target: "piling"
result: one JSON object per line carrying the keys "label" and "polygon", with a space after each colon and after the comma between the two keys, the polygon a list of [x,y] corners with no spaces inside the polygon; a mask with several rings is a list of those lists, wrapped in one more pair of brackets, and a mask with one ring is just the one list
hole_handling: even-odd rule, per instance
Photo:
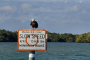
{"label": "piling", "polygon": [[35,60],[35,51],[30,51],[29,54],[29,60]]}

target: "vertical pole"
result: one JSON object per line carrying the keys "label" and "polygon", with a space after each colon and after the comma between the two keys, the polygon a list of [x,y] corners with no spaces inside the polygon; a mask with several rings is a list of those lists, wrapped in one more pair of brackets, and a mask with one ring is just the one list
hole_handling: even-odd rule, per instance
{"label": "vertical pole", "polygon": [[35,60],[35,51],[30,51],[29,54],[29,60]]}

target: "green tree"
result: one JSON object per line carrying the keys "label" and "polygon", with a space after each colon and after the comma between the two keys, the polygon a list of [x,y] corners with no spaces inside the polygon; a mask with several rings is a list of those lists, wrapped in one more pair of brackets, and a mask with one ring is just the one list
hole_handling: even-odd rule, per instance
{"label": "green tree", "polygon": [[82,43],[86,43],[87,42],[86,37],[87,39],[87,34],[85,33],[83,34],[82,34],[76,38],[75,42]]}

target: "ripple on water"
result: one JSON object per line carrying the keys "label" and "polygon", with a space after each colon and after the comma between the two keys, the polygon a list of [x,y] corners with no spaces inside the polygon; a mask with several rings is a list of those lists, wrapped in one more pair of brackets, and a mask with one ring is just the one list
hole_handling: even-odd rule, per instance
{"label": "ripple on water", "polygon": [[[90,44],[84,43],[85,44],[81,43],[83,44],[79,43],[56,43],[52,42],[54,43],[48,43],[47,47],[47,51],[41,51],[43,52],[39,51],[37,51],[35,52],[36,58],[35,56],[36,60],[90,60]],[[17,48],[17,43],[8,43],[10,42],[6,43],[2,42],[4,43],[0,43],[0,60],[7,60],[5,59],[10,60],[28,60],[29,56],[28,58],[29,52],[28,51],[24,52],[25,51],[18,51]]]}

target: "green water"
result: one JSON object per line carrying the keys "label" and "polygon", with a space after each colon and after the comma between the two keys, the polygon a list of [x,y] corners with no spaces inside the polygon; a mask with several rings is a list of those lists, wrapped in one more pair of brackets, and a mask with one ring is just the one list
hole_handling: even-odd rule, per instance
{"label": "green water", "polygon": [[[58,43],[54,42],[52,43],[48,43],[47,46],[47,51],[36,51],[35,54],[36,55],[35,58],[37,60],[90,60],[90,43]],[[29,51],[18,51],[17,48],[17,43],[16,42],[12,43],[14,42],[0,42],[0,60],[29,60],[28,57],[29,59],[28,55],[29,57],[28,53],[29,55]]]}

